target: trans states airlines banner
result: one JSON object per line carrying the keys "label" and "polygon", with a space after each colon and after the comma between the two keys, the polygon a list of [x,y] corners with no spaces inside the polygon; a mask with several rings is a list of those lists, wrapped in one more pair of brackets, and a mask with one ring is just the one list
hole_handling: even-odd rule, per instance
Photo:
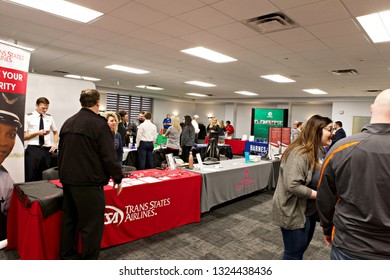
{"label": "trans states airlines banner", "polygon": [[0,232],[0,239],[4,239],[4,235],[1,235],[1,231],[4,231],[4,218],[7,214],[7,210],[9,206],[10,192],[12,193],[13,183],[24,182],[24,147],[23,142],[24,136],[24,129],[23,129],[25,109],[25,101],[30,52],[20,49],[16,47],[0,43],[0,166],[0,197],[1,215],[3,215]]}

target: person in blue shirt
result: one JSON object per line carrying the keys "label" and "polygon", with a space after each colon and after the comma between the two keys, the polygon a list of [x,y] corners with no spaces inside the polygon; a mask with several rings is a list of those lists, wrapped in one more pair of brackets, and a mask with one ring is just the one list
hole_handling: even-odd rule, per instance
{"label": "person in blue shirt", "polygon": [[163,121],[163,131],[164,135],[165,133],[170,126],[172,125],[171,122],[172,122],[170,114],[167,114],[165,119]]}

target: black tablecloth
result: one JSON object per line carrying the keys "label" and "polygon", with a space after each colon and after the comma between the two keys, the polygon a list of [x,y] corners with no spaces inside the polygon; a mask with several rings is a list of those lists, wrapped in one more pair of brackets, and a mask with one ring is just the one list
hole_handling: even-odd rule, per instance
{"label": "black tablecloth", "polygon": [[16,183],[15,188],[17,192],[19,198],[24,206],[24,207],[29,208],[34,201],[38,200],[41,205],[42,211],[45,218],[51,214],[62,209],[63,201],[63,190],[54,184],[47,180],[43,180],[41,181],[30,182],[17,184]]}

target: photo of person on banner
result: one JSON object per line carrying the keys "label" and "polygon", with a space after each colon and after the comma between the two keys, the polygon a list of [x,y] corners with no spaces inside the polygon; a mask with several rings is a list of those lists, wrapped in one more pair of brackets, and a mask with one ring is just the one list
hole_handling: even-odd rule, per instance
{"label": "photo of person on banner", "polygon": [[14,182],[6,169],[2,165],[4,161],[9,155],[13,149],[15,144],[17,133],[22,127],[19,117],[15,114],[4,110],[0,110],[0,240],[6,239],[7,214],[12,194]]}

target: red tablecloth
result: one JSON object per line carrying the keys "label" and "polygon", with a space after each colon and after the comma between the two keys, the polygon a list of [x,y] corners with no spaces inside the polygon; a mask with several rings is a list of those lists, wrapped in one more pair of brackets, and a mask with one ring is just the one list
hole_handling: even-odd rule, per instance
{"label": "red tablecloth", "polygon": [[[152,169],[150,170],[136,171],[132,173],[138,176],[141,172],[143,178],[149,176],[157,178],[159,182],[147,183],[123,188],[121,195],[116,196],[116,190],[109,186],[105,187],[106,206],[104,231],[101,246],[103,248],[124,243],[171,229],[186,224],[200,221],[201,175],[183,170],[164,171]],[[59,259],[60,236],[62,216],[62,211],[57,211],[46,219],[43,218],[42,210],[38,201],[33,202],[30,208],[25,209],[14,192],[10,205],[7,228],[8,244],[7,249],[17,249],[21,259]],[[168,180],[160,180],[165,178]]]}
{"label": "red tablecloth", "polygon": [[244,154],[245,146],[245,142],[247,142],[247,140],[241,140],[225,139],[225,144],[227,144],[231,146],[233,154],[236,155],[242,155]]}

